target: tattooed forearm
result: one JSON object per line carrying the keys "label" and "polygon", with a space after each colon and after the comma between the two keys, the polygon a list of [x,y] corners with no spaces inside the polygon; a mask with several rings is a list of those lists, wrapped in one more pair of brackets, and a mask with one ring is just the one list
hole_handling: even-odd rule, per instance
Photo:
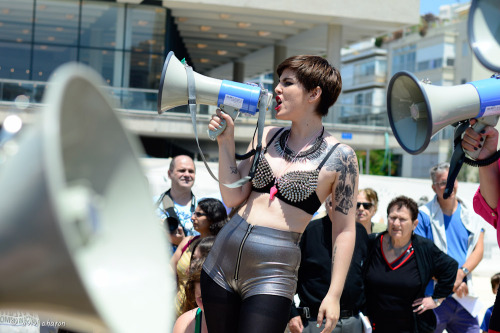
{"label": "tattooed forearm", "polygon": [[333,156],[327,164],[327,170],[338,172],[338,183],[335,189],[335,200],[336,204],[335,211],[338,211],[345,215],[347,215],[349,211],[354,205],[354,193],[356,185],[357,173],[358,173],[356,155],[350,148],[344,145],[340,145]]}
{"label": "tattooed forearm", "polygon": [[230,167],[232,166],[229,167],[232,174],[237,174],[238,172],[237,167]]}

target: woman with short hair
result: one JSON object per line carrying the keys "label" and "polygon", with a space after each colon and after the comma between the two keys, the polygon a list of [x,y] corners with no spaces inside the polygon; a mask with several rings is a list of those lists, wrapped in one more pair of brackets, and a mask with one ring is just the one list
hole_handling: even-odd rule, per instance
{"label": "woman with short hair", "polygon": [[[412,233],[418,223],[418,206],[412,199],[404,196],[398,196],[390,202],[387,209],[388,219],[387,231],[380,234],[372,234],[369,245],[368,257],[365,268],[365,282],[367,314],[372,324],[373,332],[396,333],[412,333],[433,332],[436,325],[436,319],[433,311],[446,297],[452,293],[456,275],[457,262],[437,248],[432,241]],[[424,293],[427,285],[433,277],[437,280],[433,295],[425,297]]]}

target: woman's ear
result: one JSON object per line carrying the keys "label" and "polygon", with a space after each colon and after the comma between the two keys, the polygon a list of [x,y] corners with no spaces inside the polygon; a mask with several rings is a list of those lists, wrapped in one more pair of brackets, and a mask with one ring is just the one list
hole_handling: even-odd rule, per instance
{"label": "woman's ear", "polygon": [[314,103],[314,102],[318,102],[320,98],[322,93],[322,89],[318,86],[317,87],[312,90],[311,90],[309,98],[309,102]]}

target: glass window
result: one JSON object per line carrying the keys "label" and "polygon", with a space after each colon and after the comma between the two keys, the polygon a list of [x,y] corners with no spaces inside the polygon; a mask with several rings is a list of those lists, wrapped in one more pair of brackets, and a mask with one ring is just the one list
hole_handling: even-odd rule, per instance
{"label": "glass window", "polygon": [[41,0],[36,0],[36,21],[35,34],[34,38],[36,43],[50,44],[67,45],[77,46],[78,42],[78,35],[79,3],[75,1]]}
{"label": "glass window", "polygon": [[365,94],[364,99],[364,104],[367,105],[372,105],[373,93],[371,92],[369,92]]}
{"label": "glass window", "polygon": [[355,97],[355,105],[362,105],[363,103],[363,94],[356,94]]}
{"label": "glass window", "polygon": [[50,76],[55,69],[64,63],[77,60],[77,48],[68,46],[39,45],[35,45],[33,55],[33,68],[32,79],[38,81],[47,81]]}
{"label": "glass window", "polygon": [[97,1],[83,1],[82,5],[81,34],[81,46],[114,49],[123,49],[124,41],[129,35],[125,30],[125,24],[124,20],[125,14],[125,7],[116,3]]}
{"label": "glass window", "polygon": [[128,71],[125,68],[123,86],[138,88],[158,89],[161,77],[161,73],[163,68],[163,60],[160,56],[141,53],[130,53],[126,52],[125,57],[125,64],[129,64]]}
{"label": "glass window", "polygon": [[122,83],[123,61],[123,52],[119,51],[96,49],[80,49],[80,62],[88,65],[96,70],[109,85],[120,87]]}
{"label": "glass window", "polygon": [[454,58],[448,58],[447,61],[447,66],[454,66]]}
{"label": "glass window", "polygon": [[0,78],[22,80],[30,80],[30,70],[29,66],[31,57],[31,48],[29,44],[19,43],[4,43],[0,42],[1,57],[0,70]]}
{"label": "glass window", "polygon": [[423,61],[418,63],[418,71],[423,71],[429,69],[429,61]]}
{"label": "glass window", "polygon": [[[32,29],[33,7],[33,0],[2,0],[0,3],[0,40],[5,41],[11,41],[31,43],[32,39]],[[2,48],[2,59],[5,51]]]}
{"label": "glass window", "polygon": [[128,6],[127,9],[127,23],[126,21],[127,31],[131,37],[126,39],[125,43],[125,48],[134,52],[142,52],[163,54],[164,48],[165,24],[166,20],[166,9],[161,7],[147,6],[135,7],[137,6]]}

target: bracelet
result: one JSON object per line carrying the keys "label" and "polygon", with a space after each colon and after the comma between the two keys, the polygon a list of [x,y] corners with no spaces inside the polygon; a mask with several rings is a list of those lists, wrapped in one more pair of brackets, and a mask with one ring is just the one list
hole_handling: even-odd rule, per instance
{"label": "bracelet", "polygon": [[466,276],[470,274],[470,272],[467,268],[462,266],[462,267],[459,268],[464,272]]}
{"label": "bracelet", "polygon": [[442,304],[441,303],[438,298],[434,298],[433,300],[437,308],[438,307]]}

